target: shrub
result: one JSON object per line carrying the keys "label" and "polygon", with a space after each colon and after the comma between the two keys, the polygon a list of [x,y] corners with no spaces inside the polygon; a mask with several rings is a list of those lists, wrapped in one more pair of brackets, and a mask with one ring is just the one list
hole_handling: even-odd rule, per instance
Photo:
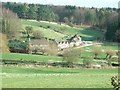
{"label": "shrub", "polygon": [[120,66],[120,50],[117,50],[119,51],[115,54],[118,56],[118,61]]}
{"label": "shrub", "polygon": [[39,27],[43,27],[41,24]]}
{"label": "shrub", "polygon": [[30,51],[32,52],[30,53],[39,54],[44,54],[45,52],[45,48],[38,45],[39,46],[33,46]]}
{"label": "shrub", "polygon": [[116,51],[116,55],[118,56],[119,59],[120,57],[120,51],[119,49],[117,53]]}
{"label": "shrub", "polygon": [[93,49],[92,53],[94,54],[94,59],[97,59],[98,57],[102,52],[101,48],[99,48],[101,47],[96,45],[92,47],[94,48],[91,49]]}
{"label": "shrub", "polygon": [[70,65],[74,64],[72,63],[78,61],[80,59],[81,53],[80,49],[68,49],[64,51],[63,60],[63,61],[67,61],[66,62],[70,64],[68,65]]}
{"label": "shrub", "polygon": [[71,22],[67,24],[70,26],[73,27],[74,26]]}
{"label": "shrub", "polygon": [[115,87],[114,88],[115,90],[119,90],[120,86],[120,80],[117,76],[113,76],[111,79],[111,85]]}
{"label": "shrub", "polygon": [[49,44],[47,48],[46,47],[45,52],[49,55],[57,55],[58,49],[56,45],[54,44]]}
{"label": "shrub", "polygon": [[93,58],[90,56],[88,56],[84,58],[83,62],[84,66],[88,67],[92,67],[91,66],[93,62]]}
{"label": "shrub", "polygon": [[28,26],[25,27],[27,36],[29,39],[31,32],[32,34],[33,29],[33,28],[34,27]]}
{"label": "shrub", "polygon": [[40,30],[36,30],[33,32],[33,37],[34,35],[35,39],[39,39],[43,37],[44,36],[42,32]]}
{"label": "shrub", "polygon": [[23,42],[19,40],[13,39],[15,40],[10,40],[8,44],[9,48],[18,49],[27,49],[28,42],[27,44],[27,42]]}
{"label": "shrub", "polygon": [[109,48],[105,50],[106,55],[106,59],[109,58],[107,59],[111,59],[112,56],[115,55],[115,51],[111,48]]}
{"label": "shrub", "polygon": [[50,28],[50,26],[47,26],[47,28]]}

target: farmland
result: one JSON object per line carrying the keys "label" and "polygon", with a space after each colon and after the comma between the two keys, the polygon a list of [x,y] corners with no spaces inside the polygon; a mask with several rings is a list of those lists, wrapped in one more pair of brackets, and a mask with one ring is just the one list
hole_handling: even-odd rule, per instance
{"label": "farmland", "polygon": [[25,54],[11,53],[4,53],[3,55],[2,53],[2,58],[5,60],[21,60],[34,61],[44,61],[45,62],[51,60],[55,60],[53,61],[57,60],[55,61],[59,60],[57,61],[61,60],[61,57],[53,56],[49,56],[37,55]]}
{"label": "farmland", "polygon": [[15,66],[3,66],[3,82],[2,84],[4,88],[17,88],[15,87],[20,88],[18,87],[26,88],[30,87],[35,88],[112,88],[111,84],[110,83],[110,79],[113,75],[117,75],[118,71],[118,69],[114,69],[110,68],[106,69],[86,69],[80,68],[76,69],[68,68],[58,68],[50,67],[52,68],[34,67],[29,67],[23,66],[19,67]]}
{"label": "farmland", "polygon": [[72,6],[71,2],[66,4],[62,4],[62,3],[54,5],[56,2],[49,3],[50,5],[40,2],[40,4],[35,1],[31,4],[29,0],[24,3],[20,2],[5,2],[4,1],[0,4],[2,12],[0,20],[1,27],[2,31],[0,33],[1,42],[0,45],[0,67],[1,71],[0,76],[2,88],[10,88],[8,89],[17,88],[39,88],[73,88],[113,88],[119,90],[120,86],[119,84],[120,80],[118,78],[118,70],[120,65],[119,60],[120,53],[120,49],[118,48],[120,40],[119,35],[120,37],[120,31],[118,19],[119,13],[118,14],[119,9],[112,7],[107,7],[100,3],[101,7],[97,7],[88,2],[89,3],[83,2],[78,4],[84,3],[83,7],[80,5],[76,5]]}
{"label": "farmland", "polygon": [[[12,53],[2,53],[2,58],[5,60],[26,60],[41,61],[47,61],[51,60],[56,61],[61,61],[62,59],[62,57],[54,56],[46,56],[40,55],[26,54]],[[89,56],[90,55],[94,55],[92,53],[87,51],[87,50],[91,51],[93,48],[93,46],[89,46],[81,48],[83,49],[83,52],[81,57]],[[101,46],[102,50],[106,50],[108,47],[108,49],[111,48],[115,50],[118,50],[118,44],[113,45],[111,44],[102,44]],[[102,53],[100,56],[101,58],[105,58],[106,54],[105,56],[105,53]]]}
{"label": "farmland", "polygon": [[[64,24],[61,25],[56,23],[57,24],[52,24],[54,23],[43,21],[45,22],[40,21],[40,22],[32,20],[21,20],[23,27],[23,31],[24,29],[24,27],[27,26],[31,26],[35,29],[33,30],[39,30],[43,32],[46,37],[51,38],[57,38],[59,39],[67,35],[72,35],[77,34],[81,36],[82,36],[83,40],[96,40],[96,39],[100,34],[100,32],[89,28],[83,27],[80,28],[72,27],[69,26]],[[47,28],[48,27],[50,28]]]}
{"label": "farmland", "polygon": [[[118,73],[118,69],[109,67],[99,69],[95,68],[94,69],[90,68],[85,68],[81,67],[77,68],[73,68],[59,67],[49,66],[29,64],[23,64],[23,65],[18,63],[18,65],[3,65],[2,68],[2,76],[3,74],[2,81],[2,87],[5,88],[18,88],[22,87],[25,88],[56,88],[112,88],[111,84],[110,79],[113,75],[117,75]],[[21,23],[22,21],[22,27],[21,31],[24,31],[26,26],[32,26],[33,28],[33,30],[39,30],[43,33],[45,37],[53,39],[55,38],[59,40],[67,35],[72,35],[77,33],[78,35],[82,36],[82,39],[85,40],[89,40],[94,42],[96,39],[100,34],[100,32],[95,30],[89,29],[91,28],[81,27],[82,28],[71,27],[64,24],[54,24],[50,22],[43,21],[37,22],[39,21],[29,20],[23,20],[22,18]],[[42,55],[14,53],[2,53],[2,58],[3,60],[14,61],[28,61],[43,62],[61,62],[63,61],[63,57],[59,56],[51,55],[53,56],[47,55]],[[91,46],[82,47],[82,50],[81,57],[77,63],[82,64],[83,64],[84,57],[91,56],[93,56],[92,49],[94,48],[93,45]],[[118,46],[115,42],[114,46],[113,43],[102,43],[104,44],[100,44],[101,50],[105,50],[111,48],[114,50],[118,50]],[[94,58],[93,63],[97,64],[101,64],[102,60],[103,62],[104,60],[95,59]],[[103,59],[106,57],[105,53],[103,53],[98,56],[98,57],[102,59]],[[24,41],[24,37],[19,39],[23,39]],[[113,60],[112,62],[118,62]],[[49,25],[49,29],[48,27]]]}

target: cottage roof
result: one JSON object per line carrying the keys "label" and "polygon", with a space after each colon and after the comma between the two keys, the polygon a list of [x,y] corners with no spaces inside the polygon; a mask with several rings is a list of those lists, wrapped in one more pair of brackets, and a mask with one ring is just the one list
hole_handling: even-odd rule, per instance
{"label": "cottage roof", "polygon": [[78,38],[79,40],[80,36],[76,34],[75,35],[71,37],[71,39],[76,38]]}

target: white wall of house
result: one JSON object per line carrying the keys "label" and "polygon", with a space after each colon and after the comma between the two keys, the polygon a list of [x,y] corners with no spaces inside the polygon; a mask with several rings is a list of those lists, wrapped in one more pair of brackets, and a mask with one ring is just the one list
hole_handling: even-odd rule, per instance
{"label": "white wall of house", "polygon": [[67,42],[62,42],[64,43],[60,42],[58,45],[58,48],[61,49],[59,50],[64,49],[69,47],[69,43]]}
{"label": "white wall of house", "polygon": [[69,42],[62,42],[64,43],[60,42],[58,45],[59,50],[71,47],[76,46],[80,46],[82,42],[80,41],[76,42],[72,42],[68,43]]}

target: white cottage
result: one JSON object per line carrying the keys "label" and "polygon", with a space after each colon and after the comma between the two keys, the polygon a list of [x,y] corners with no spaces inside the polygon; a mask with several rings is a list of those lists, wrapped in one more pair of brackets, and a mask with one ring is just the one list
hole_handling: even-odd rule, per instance
{"label": "white cottage", "polygon": [[66,41],[63,41],[57,42],[59,50],[62,50],[69,47],[77,46],[81,45],[82,41],[81,43],[81,37],[79,35],[75,34],[76,35],[72,36],[71,37],[66,39]]}

